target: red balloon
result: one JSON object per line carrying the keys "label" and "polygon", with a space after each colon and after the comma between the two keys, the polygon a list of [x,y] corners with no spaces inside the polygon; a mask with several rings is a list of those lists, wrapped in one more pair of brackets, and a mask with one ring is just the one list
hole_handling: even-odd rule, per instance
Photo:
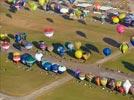
{"label": "red balloon", "polygon": [[54,29],[52,28],[45,28],[44,33],[45,36],[49,37],[49,38],[53,36],[54,32]]}
{"label": "red balloon", "polygon": [[99,3],[96,3],[95,6],[95,7],[98,11],[101,7]]}

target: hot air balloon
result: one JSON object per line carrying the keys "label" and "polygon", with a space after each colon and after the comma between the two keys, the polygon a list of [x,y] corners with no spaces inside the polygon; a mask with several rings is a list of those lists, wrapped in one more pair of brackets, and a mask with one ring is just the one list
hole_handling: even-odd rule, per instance
{"label": "hot air balloon", "polygon": [[131,44],[134,46],[134,37],[133,35],[130,39]]}
{"label": "hot air balloon", "polygon": [[126,14],[125,13],[121,13],[119,16],[119,20],[120,18],[121,20],[125,18],[126,16]]}
{"label": "hot air balloon", "polygon": [[21,41],[22,40],[20,35],[18,34],[16,34],[15,37],[15,41],[16,43],[20,43]]}
{"label": "hot air balloon", "polygon": [[120,24],[119,23],[116,27],[117,32],[120,34],[124,33],[125,31],[125,26]]}
{"label": "hot air balloon", "polygon": [[92,73],[89,73],[85,75],[87,81],[91,82],[93,80],[94,76]]}
{"label": "hot air balloon", "polygon": [[130,88],[130,92],[134,97],[134,86],[133,84]]}
{"label": "hot air balloon", "polygon": [[79,59],[82,58],[83,53],[82,50],[78,50],[76,51],[75,52],[75,57]]}
{"label": "hot air balloon", "polygon": [[28,50],[32,49],[33,45],[31,42],[26,42],[28,43],[24,44],[25,48]]}
{"label": "hot air balloon", "polygon": [[41,61],[43,56],[42,52],[37,51],[35,54],[35,57],[36,61],[40,62]]}
{"label": "hot air balloon", "polygon": [[110,48],[104,48],[103,51],[104,55],[107,56],[111,55],[111,51],[112,52]]}
{"label": "hot air balloon", "polygon": [[81,72],[79,75],[79,79],[83,81],[85,78],[85,74]]}
{"label": "hot air balloon", "polygon": [[2,45],[1,45],[4,50],[7,51],[9,49],[10,45],[11,44],[7,41],[2,41]]}
{"label": "hot air balloon", "polygon": [[55,49],[54,48],[52,45],[48,45],[47,48],[48,51],[51,52]]}
{"label": "hot air balloon", "polygon": [[72,5],[75,1],[76,0],[68,0]]}
{"label": "hot air balloon", "polygon": [[37,8],[38,7],[36,3],[32,1],[31,1],[27,3],[29,4],[28,5],[31,11],[35,11]]}
{"label": "hot air balloon", "polygon": [[7,38],[8,37],[7,34],[1,33],[0,34],[0,40],[3,40]]}
{"label": "hot air balloon", "polygon": [[119,93],[124,94],[125,92],[124,88],[123,87],[119,87],[118,89]]}
{"label": "hot air balloon", "polygon": [[95,78],[95,84],[98,86],[100,86],[100,78],[101,77],[97,76]]}
{"label": "hot air balloon", "polygon": [[65,48],[62,46],[58,46],[57,51],[56,49],[57,53],[61,56],[64,56],[65,52]]}
{"label": "hot air balloon", "polygon": [[108,82],[107,87],[113,90],[115,89],[115,79],[109,79]]}
{"label": "hot air balloon", "polygon": [[76,50],[80,49],[80,48],[82,44],[79,40],[78,42],[76,42],[74,43],[75,49],[78,49]]}
{"label": "hot air balloon", "polygon": [[95,3],[94,5],[96,10],[99,10],[101,7],[102,6],[98,3]]}
{"label": "hot air balloon", "polygon": [[125,93],[128,94],[129,90],[132,85],[129,80],[126,80],[123,84],[123,88],[125,89]]}
{"label": "hot air balloon", "polygon": [[40,41],[39,43],[39,47],[41,50],[45,50],[47,47],[44,41]]}
{"label": "hot air balloon", "polygon": [[102,86],[106,86],[108,79],[103,77],[103,79],[102,77],[100,81]]}
{"label": "hot air balloon", "polygon": [[51,71],[52,63],[51,63],[47,61],[42,61],[42,66],[45,70],[50,71]]}
{"label": "hot air balloon", "polygon": [[51,37],[54,35],[54,29],[52,28],[45,28],[44,33],[45,36],[50,38]]}
{"label": "hot air balloon", "polygon": [[27,53],[23,53],[25,54],[21,55],[21,62],[24,64],[28,65],[30,68],[36,61],[37,60],[33,57],[31,57],[33,56]]}
{"label": "hot air balloon", "polygon": [[73,49],[74,51],[74,44],[70,42],[66,42],[68,43],[65,43],[65,45],[67,49],[72,51]]}
{"label": "hot air balloon", "polygon": [[59,66],[58,69],[58,73],[61,74],[65,72],[67,68],[64,66]]}
{"label": "hot air balloon", "polygon": [[57,73],[58,71],[58,69],[60,65],[56,64],[52,64],[51,69],[53,72]]}
{"label": "hot air balloon", "polygon": [[117,24],[118,22],[119,24],[119,18],[115,16],[113,17],[112,18],[113,23]]}
{"label": "hot air balloon", "polygon": [[129,47],[129,45],[125,42],[124,42],[120,45],[120,49],[122,53],[126,53],[128,51]]}
{"label": "hot air balloon", "polygon": [[49,0],[39,0],[39,4],[42,6],[43,6],[49,2]]}
{"label": "hot air balloon", "polygon": [[17,63],[21,60],[20,53],[18,52],[14,52],[13,55],[13,60],[16,64]]}
{"label": "hot air balloon", "polygon": [[88,60],[90,56],[90,53],[84,53],[82,56],[84,60]]}
{"label": "hot air balloon", "polygon": [[120,88],[122,84],[122,81],[118,80],[117,79],[115,85],[118,90],[119,86]]}

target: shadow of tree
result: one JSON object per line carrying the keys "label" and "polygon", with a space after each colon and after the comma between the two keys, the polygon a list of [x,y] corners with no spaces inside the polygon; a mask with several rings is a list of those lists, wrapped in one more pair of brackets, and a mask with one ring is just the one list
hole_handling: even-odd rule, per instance
{"label": "shadow of tree", "polygon": [[134,72],[134,64],[124,61],[122,61],[122,63],[124,66],[126,68],[133,72]]}
{"label": "shadow of tree", "polygon": [[47,21],[51,23],[54,23],[53,19],[49,18],[46,18]]}
{"label": "shadow of tree", "polygon": [[92,44],[86,43],[85,46],[86,50],[90,52],[93,51],[97,53],[99,53],[99,49],[95,46]]}
{"label": "shadow of tree", "polygon": [[120,47],[120,43],[119,43],[116,41],[108,37],[104,37],[106,38],[103,38],[103,41],[108,44],[114,47],[119,48]]}
{"label": "shadow of tree", "polygon": [[76,31],[77,35],[81,36],[82,37],[87,38],[86,34],[84,32],[80,31]]}

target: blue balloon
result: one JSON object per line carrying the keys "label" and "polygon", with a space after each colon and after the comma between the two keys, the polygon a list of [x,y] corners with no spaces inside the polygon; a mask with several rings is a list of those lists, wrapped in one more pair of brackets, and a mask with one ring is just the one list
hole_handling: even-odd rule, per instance
{"label": "blue balloon", "polygon": [[134,47],[134,40],[131,40],[131,43]]}
{"label": "blue balloon", "polygon": [[76,0],[69,0],[69,1],[72,5],[75,1]]}
{"label": "blue balloon", "polygon": [[64,56],[65,52],[65,48],[63,46],[59,46],[57,49],[57,53],[61,56]]}
{"label": "blue balloon", "polygon": [[21,62],[24,64],[26,64],[26,60],[28,56],[31,56],[27,53],[26,53],[22,55],[21,56]]}
{"label": "blue balloon", "polygon": [[52,64],[49,62],[44,62],[46,63],[42,63],[42,66],[45,70],[50,71],[51,71]]}
{"label": "blue balloon", "polygon": [[56,73],[58,72],[59,65],[58,64],[54,64],[51,66],[51,70]]}
{"label": "blue balloon", "polygon": [[105,56],[109,56],[111,53],[112,52],[110,48],[105,48],[104,47],[103,52]]}
{"label": "blue balloon", "polygon": [[15,42],[17,43],[21,41],[21,36],[19,35],[15,35]]}

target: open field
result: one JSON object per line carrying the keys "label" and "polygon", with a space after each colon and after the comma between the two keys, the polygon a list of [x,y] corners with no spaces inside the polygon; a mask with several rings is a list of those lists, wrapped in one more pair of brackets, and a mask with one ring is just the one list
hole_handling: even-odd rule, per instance
{"label": "open field", "polygon": [[[65,42],[70,41],[74,42],[77,41],[81,41],[83,45],[84,46],[88,48],[91,53],[91,57],[90,58],[86,63],[93,63],[98,60],[104,57],[102,53],[103,48],[108,47],[112,48],[112,52],[118,51],[117,45],[119,44],[118,42],[128,41],[130,36],[131,36],[134,31],[132,30],[127,29],[124,35],[120,36],[116,31],[116,26],[107,24],[105,25],[96,22],[92,22],[90,18],[87,18],[86,23],[86,25],[79,22],[78,21],[66,20],[62,17],[54,13],[50,14],[45,12],[38,9],[37,11],[33,12],[24,9],[19,11],[20,12],[13,13],[9,11],[1,4],[0,5],[0,13],[1,11],[0,18],[0,24],[1,28],[0,29],[0,33],[15,34],[13,33],[20,32],[27,32],[28,34],[28,40],[33,42],[34,41],[38,41],[43,40],[48,44],[56,43],[60,43],[64,44]],[[23,69],[24,65],[18,64],[20,65],[17,65],[11,62],[10,61],[6,62],[7,56],[6,54],[1,54],[1,59],[0,60],[1,64],[0,68],[3,70],[0,70],[1,81],[0,84],[1,84],[0,91],[1,92],[11,95],[25,95],[34,90],[41,87],[46,84],[48,84],[53,81],[61,77],[63,76],[57,76],[47,75],[45,71],[44,70],[41,74],[41,69],[35,65],[33,67],[32,71],[28,71],[28,72]],[[117,100],[126,100],[129,98],[119,95],[110,94],[105,92],[100,89],[96,95],[96,91],[99,89],[97,88],[93,89],[92,88],[90,92],[86,87],[80,86],[78,89],[78,85],[74,83],[66,83],[68,84],[64,86],[65,88],[64,90],[62,87],[55,91],[51,93],[53,96],[50,97],[49,94],[46,96],[39,97],[39,100],[44,100],[43,97],[46,100],[56,100],[60,99],[75,100],[85,100],[90,97],[94,99],[95,100],[102,98],[101,100],[104,100],[104,96],[107,99],[112,100],[116,100],[116,98],[118,98]],[[43,29],[46,27],[52,27],[55,29],[55,33],[53,37],[50,39],[45,37],[43,33]],[[125,60],[133,64],[133,56],[130,52],[128,58],[124,57],[119,59],[117,65],[120,66],[120,61],[122,61],[122,59],[127,59]],[[68,55],[65,55],[66,60],[78,61],[77,59],[73,58]],[[109,62],[108,66],[111,66],[111,68],[115,68],[114,63]],[[124,67],[122,71],[128,72],[132,73],[128,69]],[[86,38],[81,36],[80,36],[79,32],[85,34]],[[50,55],[55,56],[60,58],[57,54],[53,53]],[[65,91],[65,94],[67,98],[64,99],[63,91]],[[82,94],[81,98],[77,97],[81,94]],[[82,91],[82,90],[86,92],[76,92],[78,91]],[[53,22],[50,22],[49,19],[53,20]],[[22,66],[19,69],[18,66]],[[62,94],[59,97],[58,94]],[[48,51],[46,53],[49,55]],[[75,96],[70,96],[72,94]],[[87,94],[91,94],[92,95],[87,95]],[[56,93],[56,95],[52,94]]]}
{"label": "open field", "polygon": [[[92,84],[92,85],[85,82],[81,82],[81,83],[75,81],[77,80],[73,80],[65,84],[59,88],[58,88],[51,92],[43,95],[37,98],[36,100],[45,100],[43,99],[48,100],[90,100],[88,99],[97,100],[133,100],[128,96],[122,96],[124,95],[108,92],[108,90],[107,89],[103,90],[99,87],[96,86]],[[87,84],[85,87],[85,83]]]}

